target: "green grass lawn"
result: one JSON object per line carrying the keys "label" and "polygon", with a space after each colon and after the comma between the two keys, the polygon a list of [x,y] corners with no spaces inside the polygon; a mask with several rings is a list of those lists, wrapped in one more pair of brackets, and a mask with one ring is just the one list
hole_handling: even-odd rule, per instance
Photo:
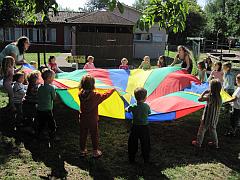
{"label": "green grass lawn", "polygon": [[[26,53],[25,52],[24,57],[27,62],[34,61],[38,62],[38,57],[37,53]],[[51,56],[56,56],[56,57],[60,55],[62,53],[58,52],[54,52],[56,53],[46,53],[46,61],[48,64],[48,58]],[[41,64],[44,64],[44,54],[42,53],[40,53],[40,58]]]}
{"label": "green grass lawn", "polygon": [[[175,57],[177,53],[177,51],[169,51],[165,50],[165,56],[172,57],[170,58],[175,58]],[[199,60],[204,60],[207,56],[207,54],[205,53],[200,53],[200,54]]]}
{"label": "green grass lawn", "polygon": [[[78,113],[64,106],[61,101],[57,99],[55,105],[55,117],[58,127],[58,135],[61,140],[50,144],[47,142],[39,142],[28,136],[15,135],[10,129],[10,114],[0,112],[0,131],[2,131],[2,135],[0,135],[0,179],[34,179],[48,179],[48,174],[63,172],[64,169],[68,172],[67,179],[73,180],[80,179],[86,180],[91,179],[98,179],[102,180],[115,179],[134,179],[148,179],[152,180],[167,179],[178,179],[182,180],[203,179],[223,179],[240,180],[240,162],[237,158],[240,151],[240,142],[239,138],[231,138],[223,136],[228,122],[225,115],[221,115],[218,128],[218,132],[221,149],[217,150],[212,149],[207,146],[208,133],[201,150],[194,149],[191,145],[191,141],[195,138],[199,124],[199,120],[202,112],[200,111],[176,121],[167,123],[154,123],[150,125],[151,141],[151,160],[155,162],[153,165],[143,165],[140,155],[137,158],[138,165],[130,165],[127,160],[127,154],[128,126],[124,120],[114,120],[105,118],[101,118],[99,125],[100,133],[100,146],[103,151],[103,157],[97,160],[91,159],[91,144],[89,138],[87,146],[89,151],[88,157],[84,159],[79,158],[79,131],[77,119]],[[1,107],[6,106],[6,95],[0,89],[0,103]],[[14,137],[20,138],[24,143],[18,145]]]}

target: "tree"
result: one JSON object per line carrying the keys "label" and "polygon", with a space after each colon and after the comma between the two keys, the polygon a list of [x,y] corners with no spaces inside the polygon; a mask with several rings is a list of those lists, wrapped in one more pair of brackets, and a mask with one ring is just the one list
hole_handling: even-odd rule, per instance
{"label": "tree", "polygon": [[145,9],[149,3],[149,0],[135,0],[134,5],[133,3],[133,7],[137,9],[138,10],[142,11],[145,10]]}
{"label": "tree", "polygon": [[172,44],[182,44],[186,43],[187,39],[187,37],[198,37],[203,36],[203,32],[206,24],[206,19],[205,14],[199,5],[198,5],[196,0],[186,0],[189,9],[188,12],[186,20],[186,29],[182,32],[175,33],[171,32],[169,34],[169,42]]}
{"label": "tree", "polygon": [[161,28],[166,29],[167,33],[172,31],[176,33],[185,29],[186,18],[188,11],[188,7],[186,1],[180,0],[164,0],[166,1],[158,0],[150,0],[149,4],[145,10],[144,9],[143,14],[138,22],[138,26],[141,30],[145,30],[144,29],[148,31],[150,27],[154,25],[154,24],[158,24],[160,29]]}
{"label": "tree", "polygon": [[42,15],[42,19],[44,22],[49,20],[48,19],[48,13],[51,9],[55,14],[57,11],[58,5],[55,0],[5,0],[0,0],[0,21],[1,25],[13,24],[13,25],[17,23],[25,23],[30,21],[35,23],[38,17],[37,13]]}
{"label": "tree", "polygon": [[237,37],[240,36],[240,1],[236,0],[210,0],[205,7],[205,11],[207,19],[207,24],[205,29],[204,34],[208,39],[212,39],[216,40],[217,36],[219,33],[217,32],[221,32],[220,35],[220,39],[223,41],[229,36]]}
{"label": "tree", "polygon": [[87,11],[91,12],[102,9],[107,7],[107,5],[106,1],[102,0],[88,0],[88,1],[85,6],[87,10]]}

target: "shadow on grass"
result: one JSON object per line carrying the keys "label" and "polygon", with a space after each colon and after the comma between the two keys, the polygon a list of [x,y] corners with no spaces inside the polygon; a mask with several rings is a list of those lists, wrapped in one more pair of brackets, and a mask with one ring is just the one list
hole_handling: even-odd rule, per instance
{"label": "shadow on grass", "polygon": [[[239,146],[240,140],[236,138],[231,138],[223,136],[225,130],[228,125],[225,119],[220,120],[218,128],[219,138],[221,149],[217,150],[209,148],[207,145],[208,137],[206,136],[202,150],[195,150],[191,145],[191,141],[195,138],[199,124],[199,120],[201,112],[196,113],[183,119],[168,123],[158,123],[150,125],[151,139],[151,160],[155,163],[148,165],[144,165],[139,154],[136,165],[129,165],[127,158],[127,146],[128,134],[125,120],[113,120],[105,118],[99,122],[100,136],[100,146],[103,151],[103,156],[99,159],[92,159],[90,138],[87,145],[89,153],[86,158],[79,158],[79,130],[77,116],[77,112],[69,109],[57,101],[55,112],[55,117],[58,127],[58,135],[61,141],[55,141],[51,142],[45,141],[41,142],[28,135],[12,133],[8,126],[5,123],[0,126],[0,131],[7,136],[14,136],[21,140],[24,144],[25,148],[31,152],[34,161],[41,161],[52,170],[52,175],[59,177],[64,177],[67,173],[64,166],[64,162],[80,168],[89,172],[89,175],[95,179],[112,179],[116,178],[129,179],[137,179],[141,178],[148,179],[168,179],[162,172],[164,169],[178,166],[182,166],[190,164],[195,164],[215,162],[220,162],[236,171],[240,171],[239,162],[237,155],[240,151]],[[1,113],[1,120],[7,121],[9,114]],[[83,174],[75,176],[84,179]],[[41,177],[46,180],[49,177]]]}

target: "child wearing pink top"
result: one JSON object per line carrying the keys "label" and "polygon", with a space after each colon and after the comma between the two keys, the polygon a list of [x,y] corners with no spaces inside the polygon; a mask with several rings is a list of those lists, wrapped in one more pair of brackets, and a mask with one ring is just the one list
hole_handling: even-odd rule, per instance
{"label": "child wearing pink top", "polygon": [[211,73],[208,79],[208,81],[212,80],[213,79],[218,79],[222,84],[223,82],[223,76],[224,74],[222,70],[222,63],[220,62],[215,62],[214,65],[213,69],[214,67],[214,69]]}
{"label": "child wearing pink top", "polygon": [[127,64],[128,64],[128,62],[127,58],[123,58],[121,61],[121,66],[120,64],[119,69],[121,69],[128,70],[129,68]]}
{"label": "child wearing pink top", "polygon": [[84,65],[83,69],[95,69],[94,62],[93,64],[94,60],[94,57],[92,56],[88,56],[87,59],[88,62]]}

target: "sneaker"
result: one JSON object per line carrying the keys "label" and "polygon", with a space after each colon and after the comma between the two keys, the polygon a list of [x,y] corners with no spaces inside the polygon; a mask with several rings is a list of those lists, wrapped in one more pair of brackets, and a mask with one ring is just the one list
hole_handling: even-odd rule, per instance
{"label": "sneaker", "polygon": [[198,140],[193,140],[192,143],[193,146],[200,148],[202,146],[196,141]]}
{"label": "sneaker", "polygon": [[216,147],[214,148],[218,149],[221,148],[217,145],[215,145],[217,144],[211,141],[207,143],[209,144],[208,145],[211,147]]}
{"label": "sneaker", "polygon": [[225,133],[224,136],[231,137],[235,137],[236,136],[235,132],[231,131],[229,131]]}
{"label": "sneaker", "polygon": [[80,152],[80,157],[83,157],[87,156],[88,151],[87,150],[86,148],[85,150],[81,151]]}
{"label": "sneaker", "polygon": [[94,158],[98,158],[102,156],[102,152],[99,150],[94,150],[93,152],[93,156]]}

